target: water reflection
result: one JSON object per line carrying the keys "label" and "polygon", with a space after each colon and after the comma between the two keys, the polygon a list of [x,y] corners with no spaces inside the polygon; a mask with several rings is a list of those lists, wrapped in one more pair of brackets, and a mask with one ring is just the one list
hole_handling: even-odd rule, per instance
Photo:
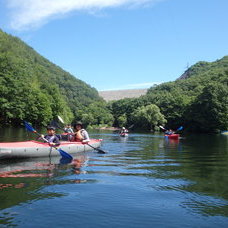
{"label": "water reflection", "polygon": [[[6,224],[17,225],[17,220],[23,221],[27,213],[32,216],[29,210],[23,209],[31,205],[39,211],[42,222],[48,227],[48,219],[53,216],[51,221],[53,226],[59,225],[63,219],[66,225],[71,225],[89,227],[107,227],[111,226],[124,227],[130,226],[135,227],[167,227],[167,223],[172,227],[193,227],[197,226],[206,227],[226,227],[228,220],[228,194],[227,190],[228,160],[227,139],[222,137],[204,136],[189,136],[184,139],[167,141],[162,135],[132,133],[126,138],[122,138],[115,134],[102,132],[93,134],[94,138],[104,138],[102,149],[109,152],[102,156],[94,152],[75,156],[73,161],[68,161],[57,158],[50,158],[20,160],[13,162],[9,161],[0,162],[0,195],[1,205],[0,224]],[[55,212],[54,217],[47,209],[45,212],[46,205],[50,206]],[[32,219],[27,218],[27,227],[33,223]],[[19,214],[14,214],[15,210]],[[183,215],[181,220],[178,218]]]}
{"label": "water reflection", "polygon": [[[24,159],[10,161],[4,160],[0,161],[0,188],[2,191],[0,195],[1,202],[0,209],[5,208],[25,201],[35,199],[34,193],[46,185],[62,184],[73,183],[81,183],[86,181],[79,178],[74,178],[74,175],[78,175],[84,172],[82,169],[87,163],[89,158],[86,154],[81,154],[74,157],[73,161],[66,163],[62,163],[62,161],[59,157],[45,158],[37,158],[22,160]],[[42,198],[49,197],[58,197],[63,195],[61,194],[42,194]],[[13,198],[10,202],[2,199],[6,199],[6,194],[11,196]],[[68,176],[71,175],[71,179],[64,180],[63,176]],[[32,196],[27,193],[31,193],[32,191],[34,197],[30,197]],[[17,197],[18,193],[21,197]],[[61,177],[62,179],[58,179]]]}

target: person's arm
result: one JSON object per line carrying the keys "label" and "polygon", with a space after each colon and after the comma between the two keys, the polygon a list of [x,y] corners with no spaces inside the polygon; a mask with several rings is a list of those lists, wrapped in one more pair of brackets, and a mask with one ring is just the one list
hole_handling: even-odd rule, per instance
{"label": "person's arm", "polygon": [[49,142],[49,145],[52,146],[59,146],[60,145],[60,141],[58,137],[57,138],[56,134],[52,142]]}
{"label": "person's arm", "polygon": [[43,142],[47,142],[46,136],[48,135],[43,136],[45,135],[41,134],[37,139],[38,140],[42,140]]}
{"label": "person's arm", "polygon": [[83,138],[82,142],[85,143],[89,142],[90,140],[88,132],[85,130],[82,131]]}
{"label": "person's arm", "polygon": [[82,141],[83,139],[83,137],[80,129],[79,131],[75,132],[75,140],[78,141]]}

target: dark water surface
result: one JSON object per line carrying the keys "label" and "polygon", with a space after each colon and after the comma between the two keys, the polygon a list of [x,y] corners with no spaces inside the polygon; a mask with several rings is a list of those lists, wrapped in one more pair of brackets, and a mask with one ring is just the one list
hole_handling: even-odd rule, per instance
{"label": "dark water surface", "polygon": [[[165,140],[161,135],[132,133],[126,138],[122,138],[111,132],[94,132],[90,134],[92,138],[103,138],[102,150],[107,150],[108,154],[99,154],[93,151],[75,156],[73,162],[69,164],[61,164],[59,157],[6,161],[0,161],[0,227],[110,227],[224,227],[228,227],[228,136],[220,135],[188,135],[178,141]],[[0,131],[0,141],[14,141],[25,140],[27,137],[23,130],[8,129]]]}

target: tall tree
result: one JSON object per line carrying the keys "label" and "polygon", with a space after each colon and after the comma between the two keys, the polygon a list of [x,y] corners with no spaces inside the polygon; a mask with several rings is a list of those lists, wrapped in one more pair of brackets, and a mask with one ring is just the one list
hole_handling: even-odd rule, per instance
{"label": "tall tree", "polygon": [[139,107],[133,112],[132,117],[136,124],[136,126],[140,126],[142,128],[149,130],[155,130],[157,125],[162,125],[166,123],[166,119],[165,119],[164,115],[161,114],[159,107],[153,104],[151,104],[143,107]]}

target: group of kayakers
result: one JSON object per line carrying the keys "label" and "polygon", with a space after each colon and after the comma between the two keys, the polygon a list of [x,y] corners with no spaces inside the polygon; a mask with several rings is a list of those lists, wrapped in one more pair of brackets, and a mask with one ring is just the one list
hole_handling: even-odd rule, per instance
{"label": "group of kayakers", "polygon": [[[82,122],[79,121],[74,124],[72,128],[71,124],[67,124],[64,129],[63,128],[65,134],[67,134],[67,137],[69,141],[80,142],[84,143],[88,143],[90,140],[88,132],[83,128],[83,126]],[[56,128],[53,126],[47,126],[47,134],[45,135],[41,135],[40,139],[41,139],[46,142],[48,142],[50,146],[59,146],[60,144],[61,135],[57,135],[56,132]]]}
{"label": "group of kayakers", "polygon": [[[67,137],[67,140],[70,141],[86,143],[88,143],[90,140],[88,132],[83,128],[83,125],[80,121],[73,124],[73,128],[71,124],[67,124],[63,129],[64,133]],[[54,126],[48,126],[47,129],[47,133],[44,137],[44,135],[41,135],[41,139],[49,143],[50,146],[59,146],[60,144],[61,135],[57,135],[55,131],[56,130]],[[164,134],[169,136],[175,134],[175,132],[171,129],[168,130],[161,126],[159,127],[164,130]],[[128,135],[128,130],[124,127],[122,127],[119,133],[120,136],[124,136]]]}

